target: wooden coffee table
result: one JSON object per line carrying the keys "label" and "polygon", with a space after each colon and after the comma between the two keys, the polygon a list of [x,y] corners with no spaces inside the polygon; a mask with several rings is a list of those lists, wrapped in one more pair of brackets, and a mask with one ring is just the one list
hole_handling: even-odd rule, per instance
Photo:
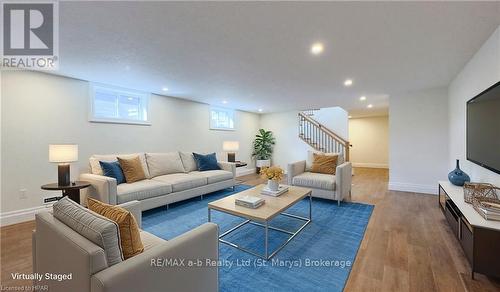
{"label": "wooden coffee table", "polygon": [[[312,198],[310,189],[294,186],[290,186],[288,192],[278,197],[275,197],[259,194],[264,185],[258,185],[258,186],[212,202],[208,203],[208,221],[211,222],[211,211],[215,210],[245,219],[246,220],[219,235],[219,241],[223,243],[267,260],[271,258],[275,255],[284,247],[312,221]],[[223,237],[243,226],[250,223],[264,228],[264,255],[223,239]],[[297,231],[291,231],[269,225],[269,222],[278,215],[285,216],[305,221]],[[246,196],[248,195],[264,198],[266,203],[255,209],[239,206],[235,204],[235,198]],[[309,214],[308,218],[283,212],[304,198],[309,196]],[[283,244],[274,251],[270,252],[268,247],[269,239],[269,229],[285,233],[290,236]]]}

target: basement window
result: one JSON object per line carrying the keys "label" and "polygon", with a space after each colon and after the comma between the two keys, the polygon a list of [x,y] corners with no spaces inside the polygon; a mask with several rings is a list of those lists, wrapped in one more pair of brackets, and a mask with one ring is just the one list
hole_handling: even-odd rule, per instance
{"label": "basement window", "polygon": [[210,110],[210,129],[213,130],[235,130],[234,121],[234,111],[229,109],[219,108],[212,107]]}
{"label": "basement window", "polygon": [[114,123],[150,125],[149,114],[149,94],[133,90],[125,89],[99,84],[91,84],[90,101],[90,110],[89,119],[91,122]]}

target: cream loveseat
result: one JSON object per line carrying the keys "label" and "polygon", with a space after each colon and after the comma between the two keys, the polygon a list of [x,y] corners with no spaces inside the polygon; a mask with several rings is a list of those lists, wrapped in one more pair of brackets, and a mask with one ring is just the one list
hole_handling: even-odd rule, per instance
{"label": "cream loveseat", "polygon": [[[115,205],[135,200],[141,201],[141,207],[143,211],[220,190],[233,187],[235,183],[236,168],[235,163],[217,162],[221,170],[198,171],[192,152],[170,152],[166,153],[146,153],[124,154],[96,155],[91,156],[89,160],[90,166],[90,173],[80,174],[80,180],[91,182],[91,186],[83,194],[104,202]],[[117,157],[130,158],[138,155],[140,159],[147,179],[132,183],[123,183],[118,185],[114,178],[103,176],[99,161],[116,161]]]}
{"label": "cream loveseat", "polygon": [[311,167],[313,158],[313,153],[321,153],[314,151],[308,151],[307,160],[303,160],[288,164],[287,169],[287,180],[289,185],[300,186],[310,188],[312,189],[312,196],[326,199],[337,200],[339,206],[343,199],[350,200],[351,196],[352,172],[352,166],[350,162],[344,162],[343,155],[339,153],[338,163],[335,175],[315,173],[309,171]]}
{"label": "cream loveseat", "polygon": [[[131,292],[146,291],[150,292],[171,291],[208,291],[213,292],[218,291],[218,266],[206,263],[218,260],[218,227],[212,223],[206,223],[177,237],[167,241],[145,231],[140,231],[141,240],[145,251],[132,257],[113,264],[108,260],[111,253],[109,241],[119,242],[117,227],[115,231],[116,239],[108,232],[103,234],[103,230],[110,230],[109,225],[98,229],[95,224],[86,228],[76,228],[71,220],[65,223],[57,218],[54,212],[36,213],[35,228],[32,238],[32,243],[33,272],[45,276],[40,281],[36,280],[32,283],[38,287],[47,286],[49,292]],[[64,212],[70,217],[76,214],[80,222],[92,224],[100,219],[81,212],[96,214],[80,206],[80,210],[71,209],[67,208]],[[130,211],[141,227],[141,212],[140,201],[131,201],[120,206]],[[46,273],[53,275],[66,275],[72,279],[64,279],[60,281],[46,278]],[[204,261],[202,266],[193,267],[188,266],[188,260],[199,260]],[[96,243],[96,238],[104,238],[108,240],[107,248]],[[184,264],[175,265],[162,260],[177,259],[177,264],[184,258]]]}

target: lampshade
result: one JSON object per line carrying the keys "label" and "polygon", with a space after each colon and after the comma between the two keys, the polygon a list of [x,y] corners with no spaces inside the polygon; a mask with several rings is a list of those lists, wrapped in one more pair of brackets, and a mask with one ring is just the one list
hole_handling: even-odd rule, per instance
{"label": "lampshade", "polygon": [[49,162],[58,163],[62,163],[73,162],[78,161],[78,145],[76,144],[52,144],[50,145],[49,146]]}
{"label": "lampshade", "polygon": [[239,142],[237,141],[224,141],[223,144],[223,151],[238,151],[239,149]]}

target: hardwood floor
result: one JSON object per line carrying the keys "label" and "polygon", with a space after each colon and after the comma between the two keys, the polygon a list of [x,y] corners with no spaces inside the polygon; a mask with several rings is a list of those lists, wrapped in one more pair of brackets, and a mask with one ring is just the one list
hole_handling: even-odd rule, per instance
{"label": "hardwood floor", "polygon": [[7,226],[0,229],[0,255],[1,287],[3,292],[5,287],[31,286],[33,281],[25,280],[12,280],[11,273],[32,273],[32,256],[31,258],[32,244],[31,239],[33,230],[35,226],[34,221],[31,221]]}
{"label": "hardwood floor", "polygon": [[375,207],[348,281],[344,291],[500,291],[500,281],[477,274],[476,280],[472,280],[469,265],[458,242],[451,232],[439,208],[436,196],[392,191],[387,191],[388,171],[383,169],[356,168],[353,180],[352,201],[374,204]]}
{"label": "hardwood floor", "polygon": [[[358,202],[376,205],[344,291],[500,291],[500,281],[476,274],[476,280],[471,279],[469,265],[457,241],[451,233],[443,215],[439,209],[436,196],[392,191],[387,191],[388,171],[383,169],[356,168],[353,183],[352,200]],[[18,272],[23,273],[31,273],[31,232],[34,227],[34,222],[27,222],[1,228],[0,232],[1,240],[0,245],[1,283],[3,287],[14,286],[31,285],[30,281],[12,280],[10,273]],[[239,178],[246,184],[254,185],[265,181],[255,174]]]}

